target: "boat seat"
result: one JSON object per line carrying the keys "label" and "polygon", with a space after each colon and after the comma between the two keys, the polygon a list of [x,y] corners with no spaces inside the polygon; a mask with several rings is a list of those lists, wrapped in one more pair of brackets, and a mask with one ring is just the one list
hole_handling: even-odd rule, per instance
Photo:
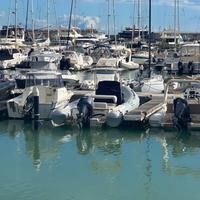
{"label": "boat seat", "polygon": [[[95,94],[98,95],[113,95],[117,97],[117,105],[119,105],[123,103],[121,88],[121,83],[117,81],[100,81],[98,84],[97,89]],[[96,98],[95,97],[94,102],[101,102],[110,103],[114,103],[112,99],[100,99]]]}

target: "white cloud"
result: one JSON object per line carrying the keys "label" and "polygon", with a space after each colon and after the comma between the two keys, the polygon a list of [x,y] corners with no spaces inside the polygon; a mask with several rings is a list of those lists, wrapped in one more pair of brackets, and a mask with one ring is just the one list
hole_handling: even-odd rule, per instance
{"label": "white cloud", "polygon": [[[84,16],[76,15],[76,25],[80,28],[89,28],[93,27],[94,28],[98,28],[100,24],[100,17],[96,16]],[[65,27],[67,22],[68,24],[69,16],[65,14],[64,15],[59,17],[59,23],[60,25],[64,25],[65,25]],[[73,25],[74,18],[72,15],[72,27]]]}
{"label": "white cloud", "polygon": [[90,27],[97,28],[99,26],[100,22],[100,18],[96,16],[76,16],[76,18],[78,26],[81,26],[81,28],[92,28]]}

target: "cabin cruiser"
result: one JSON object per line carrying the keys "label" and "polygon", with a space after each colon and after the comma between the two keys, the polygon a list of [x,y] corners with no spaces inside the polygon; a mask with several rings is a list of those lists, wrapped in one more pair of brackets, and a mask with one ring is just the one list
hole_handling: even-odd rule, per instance
{"label": "cabin cruiser", "polygon": [[31,118],[33,117],[33,93],[36,88],[39,92],[39,104],[40,118],[43,119],[49,119],[51,115],[52,112],[56,109],[58,109],[65,106],[68,102],[72,95],[72,92],[67,90],[66,87],[64,87],[61,75],[61,73],[49,71],[40,71],[36,72],[28,72],[27,75],[26,87],[21,95],[12,99],[8,101],[7,102],[8,117],[13,118],[19,119],[28,117]]}
{"label": "cabin cruiser", "polygon": [[65,59],[69,59],[70,65],[69,63],[68,70],[69,68],[71,69],[78,70],[82,70],[90,68],[93,63],[93,61],[92,57],[88,56],[86,56],[82,53],[77,52],[72,50],[67,50],[62,53]]}
{"label": "cabin cruiser", "polygon": [[15,65],[20,63],[28,57],[25,55],[19,50],[15,48],[0,48],[0,69],[3,70],[13,68],[15,67]]}
{"label": "cabin cruiser", "polygon": [[[73,101],[66,106],[65,109],[59,109],[52,113],[52,124],[55,126],[60,126],[66,124],[74,124],[72,123],[78,124],[82,127],[90,126],[91,127],[102,126],[106,125],[110,127],[119,127],[123,120],[123,116],[128,112],[135,109],[139,106],[139,98],[137,94],[129,87],[121,84],[121,82],[117,80],[99,80],[98,84],[96,84],[96,88],[94,92],[90,92],[90,94],[86,94]],[[115,78],[118,76],[114,76]]]}
{"label": "cabin cruiser", "polygon": [[28,53],[28,58],[19,64],[15,66],[17,67],[15,68],[26,69],[40,69],[56,70],[58,69],[58,65],[60,61],[61,57],[61,55],[52,50],[44,49],[36,49],[32,48]]}
{"label": "cabin cruiser", "polygon": [[200,78],[191,78],[185,77],[187,78],[173,79],[169,80],[166,86],[164,97],[163,108],[159,111],[151,116],[149,120],[151,127],[161,127],[167,130],[176,128],[179,131],[195,130],[199,130],[200,126],[199,108],[200,104]]}
{"label": "cabin cruiser", "polygon": [[143,65],[148,62],[149,58],[149,55],[147,51],[140,51],[135,53],[131,56],[131,60],[136,63],[140,65]]}

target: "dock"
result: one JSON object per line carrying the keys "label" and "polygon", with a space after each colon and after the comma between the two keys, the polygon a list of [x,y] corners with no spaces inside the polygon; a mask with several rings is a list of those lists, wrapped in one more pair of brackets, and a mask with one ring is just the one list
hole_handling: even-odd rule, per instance
{"label": "dock", "polygon": [[[151,100],[148,101],[140,106],[136,109],[125,114],[124,119],[125,122],[141,123],[148,121],[149,117],[153,114],[160,110],[163,107],[164,103],[164,95],[162,94],[160,95],[151,95]],[[145,95],[143,94],[137,94],[140,96]]]}

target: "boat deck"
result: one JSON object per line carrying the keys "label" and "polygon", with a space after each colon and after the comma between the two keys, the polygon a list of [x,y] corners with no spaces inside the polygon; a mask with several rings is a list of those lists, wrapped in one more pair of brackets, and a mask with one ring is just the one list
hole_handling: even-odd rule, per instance
{"label": "boat deck", "polygon": [[124,119],[125,121],[140,122],[148,120],[149,117],[156,112],[162,108],[164,103],[164,99],[163,95],[154,95],[151,100],[143,104],[138,108],[134,110],[127,113],[124,117]]}

